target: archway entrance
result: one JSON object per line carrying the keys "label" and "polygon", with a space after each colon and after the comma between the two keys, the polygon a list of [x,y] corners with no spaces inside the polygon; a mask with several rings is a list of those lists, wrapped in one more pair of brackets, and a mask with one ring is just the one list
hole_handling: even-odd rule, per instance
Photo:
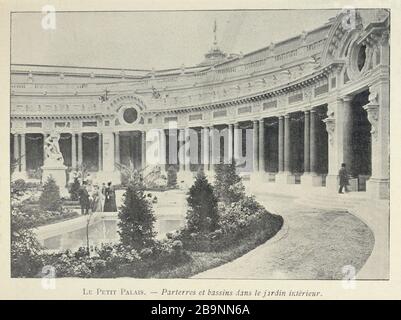
{"label": "archway entrance", "polygon": [[351,147],[352,153],[352,160],[350,168],[350,173],[358,182],[358,191],[366,191],[366,180],[371,176],[371,132],[370,134],[371,126],[367,117],[367,113],[362,107],[368,103],[369,90],[366,90],[356,95],[355,95],[351,103],[352,113]]}
{"label": "archway entrance", "polygon": [[315,125],[316,135],[316,146],[317,154],[316,173],[323,176],[327,175],[328,171],[328,135],[325,124],[323,121],[327,116],[327,105],[323,105],[315,108],[316,112],[316,121]]}
{"label": "archway entrance", "polygon": [[35,172],[43,166],[43,161],[44,145],[43,134],[39,133],[32,133],[30,134],[26,134],[26,167],[29,176],[35,175]]}
{"label": "archway entrance", "polygon": [[82,136],[83,151],[82,149],[83,163],[85,167],[86,167],[88,171],[98,171],[99,169],[99,137],[98,133],[83,133]]}
{"label": "archway entrance", "polygon": [[265,170],[270,173],[274,173],[278,172],[278,118],[274,117],[275,118],[269,118],[265,119],[264,123],[265,125],[265,129],[264,134],[265,132],[264,140],[265,142],[264,147],[265,163],[266,165]]}
{"label": "archway entrance", "polygon": [[63,156],[64,160],[64,165],[68,167],[71,167],[72,165],[72,156],[71,152],[72,136],[70,133],[61,133],[59,141],[60,150]]}
{"label": "archway entrance", "polygon": [[138,169],[142,168],[141,157],[142,144],[141,137],[141,131],[120,131],[120,160],[122,164],[126,166],[133,167],[134,169]]}
{"label": "archway entrance", "polygon": [[291,114],[290,121],[290,142],[291,140],[290,153],[291,156],[290,161],[290,169],[292,173],[295,177],[295,183],[300,183],[300,177],[304,171],[304,112],[296,112]]}

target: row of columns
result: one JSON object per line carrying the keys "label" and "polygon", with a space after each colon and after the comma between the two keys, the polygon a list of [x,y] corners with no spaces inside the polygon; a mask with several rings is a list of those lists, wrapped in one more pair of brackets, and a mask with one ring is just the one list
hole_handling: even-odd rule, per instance
{"label": "row of columns", "polygon": [[[14,136],[13,150],[15,159],[21,159],[16,171],[22,172],[26,171],[26,133],[15,133]],[[76,168],[78,164],[82,164],[83,160],[83,146],[82,133],[72,133],[71,136],[71,167]],[[103,137],[102,133],[98,133],[99,137],[98,141],[99,145],[99,170],[103,170]],[[49,134],[43,134],[44,137]]]}
{"label": "row of columns", "polygon": [[[305,117],[304,134],[304,168],[305,173],[315,173],[317,169],[316,129],[316,111],[313,109],[304,112]],[[278,165],[279,173],[289,173],[291,170],[291,119],[290,114],[278,117]],[[266,164],[265,153],[265,124],[263,118],[258,120],[253,120],[253,124],[252,167],[254,172],[264,172]],[[242,142],[240,130],[238,122],[227,124],[228,133],[227,138],[228,159],[239,159],[242,152]],[[205,170],[211,169],[208,164],[212,163],[216,158],[215,142],[211,133],[215,126],[207,126],[203,128],[203,159],[200,160],[205,164]],[[189,161],[186,160],[190,151],[189,134],[189,129],[178,129],[178,135],[179,151],[178,158],[184,160],[179,163],[179,170],[184,171],[189,171]]]}
{"label": "row of columns", "polygon": [[[314,109],[305,111],[304,140],[304,169],[305,173],[316,172],[316,145],[315,141],[316,113]],[[290,123],[290,115],[278,116],[278,166],[279,172],[291,172],[291,146]],[[253,120],[253,155],[252,159],[253,171],[265,172],[265,151],[264,144],[265,130],[264,119]],[[242,152],[242,141],[238,122],[227,124],[228,132],[227,140],[228,146],[228,153],[229,159],[239,159]],[[178,158],[182,160],[179,164],[180,171],[190,171],[190,161],[186,160],[190,152],[190,133],[189,128],[185,129],[178,129],[179,153]],[[217,158],[214,139],[212,134],[214,126],[203,127],[203,157],[202,161],[208,166],[204,169],[212,169],[208,164],[213,163],[213,160]],[[78,164],[82,164],[83,160],[83,133],[73,133],[71,139],[71,147],[72,167],[76,168]],[[25,155],[25,134],[14,134],[14,155],[19,158]],[[120,132],[114,132],[113,145],[114,152],[113,167],[115,163],[120,163]],[[104,170],[103,155],[105,147],[103,141],[103,133],[99,133],[99,170]],[[144,167],[146,163],[146,134],[143,130],[141,133],[141,159]],[[24,156],[18,171],[25,171],[26,167],[26,160]],[[112,163],[106,163],[107,167]],[[163,143],[165,146],[165,139]]]}

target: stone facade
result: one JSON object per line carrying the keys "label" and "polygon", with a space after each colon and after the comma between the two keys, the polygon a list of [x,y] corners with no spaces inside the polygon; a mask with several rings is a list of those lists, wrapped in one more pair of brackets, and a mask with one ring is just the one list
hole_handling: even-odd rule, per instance
{"label": "stone facade", "polygon": [[[67,166],[74,168],[84,163],[102,179],[118,179],[118,163],[129,164],[141,169],[149,165],[156,151],[160,160],[176,158],[180,174],[185,175],[201,166],[208,172],[214,169],[209,163],[234,158],[238,160],[245,154],[252,161],[244,166],[252,178],[279,183],[299,183],[315,187],[338,188],[337,176],[341,163],[347,163],[354,177],[356,189],[365,190],[377,198],[389,198],[389,16],[387,11],[379,9],[342,12],[319,28],[244,55],[227,55],[220,52],[215,41],[211,51],[220,58],[208,62],[209,52],[203,62],[196,66],[165,70],[119,70],[54,66],[11,65],[11,154],[20,161],[15,176],[25,176],[26,172],[40,167],[40,157],[34,149],[40,147],[44,137],[53,132],[61,133],[61,147]],[[170,151],[175,144],[176,153]]]}

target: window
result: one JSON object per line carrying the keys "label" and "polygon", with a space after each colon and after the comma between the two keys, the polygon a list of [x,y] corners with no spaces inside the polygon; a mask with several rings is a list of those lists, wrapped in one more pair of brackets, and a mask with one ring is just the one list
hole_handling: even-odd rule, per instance
{"label": "window", "polygon": [[137,112],[135,108],[127,108],[124,112],[123,114],[123,118],[125,122],[131,124],[135,122],[137,120],[138,116]]}
{"label": "window", "polygon": [[366,59],[366,46],[364,45],[360,47],[358,53],[357,62],[358,70],[361,71],[365,65]]}

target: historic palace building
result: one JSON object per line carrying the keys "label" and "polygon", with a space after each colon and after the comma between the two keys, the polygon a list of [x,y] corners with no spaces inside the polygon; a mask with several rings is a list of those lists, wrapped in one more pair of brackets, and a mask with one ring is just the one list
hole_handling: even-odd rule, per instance
{"label": "historic palace building", "polygon": [[[389,11],[382,9],[341,12],[321,27],[300,34],[246,54],[228,54],[219,48],[216,37],[213,46],[198,65],[165,70],[138,70],[14,64],[11,68],[11,157],[19,160],[15,176],[33,177],[43,164],[43,147],[45,136],[55,132],[61,133],[59,143],[66,167],[76,168],[83,164],[101,179],[119,179],[119,163],[143,169],[148,163],[149,147],[154,141],[154,130],[160,133],[157,139],[161,157],[168,163],[178,163],[179,174],[185,176],[203,166],[208,173],[214,168],[209,163],[219,162],[222,156],[251,159],[243,173],[267,183],[286,184],[299,183],[309,187],[338,189],[338,171],[342,163],[346,164],[353,178],[351,184],[354,190],[365,191],[375,198],[389,198]],[[171,144],[177,152],[171,152]]]}

